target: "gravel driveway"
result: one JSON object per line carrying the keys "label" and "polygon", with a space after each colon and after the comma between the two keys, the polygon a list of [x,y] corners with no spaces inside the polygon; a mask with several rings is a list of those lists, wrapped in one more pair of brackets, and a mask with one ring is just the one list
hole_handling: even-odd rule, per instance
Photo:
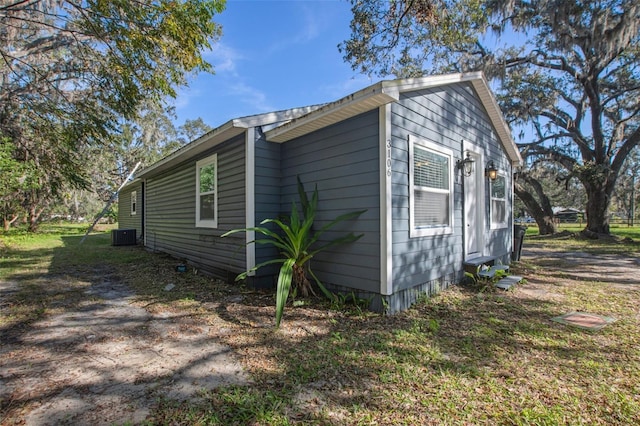
{"label": "gravel driveway", "polygon": [[[0,421],[4,425],[16,424],[37,425],[104,425],[142,422],[150,413],[150,409],[160,396],[175,399],[197,398],[199,390],[213,388],[220,385],[248,383],[247,376],[228,348],[221,344],[215,336],[229,331],[177,312],[150,312],[132,303],[134,297],[122,283],[103,280],[85,289],[86,299],[77,307],[32,323],[24,334],[15,333],[3,342],[0,349],[0,397],[4,411],[11,414]],[[0,300],[15,290],[15,283],[0,283]],[[27,407],[17,414],[11,409],[11,405]]]}

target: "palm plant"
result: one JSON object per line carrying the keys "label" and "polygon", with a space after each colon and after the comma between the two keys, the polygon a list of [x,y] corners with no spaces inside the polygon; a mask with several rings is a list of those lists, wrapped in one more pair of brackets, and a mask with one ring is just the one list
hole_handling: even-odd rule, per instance
{"label": "palm plant", "polygon": [[[263,262],[237,276],[236,281],[244,279],[252,272],[264,266],[272,264],[282,264],[279,273],[276,292],[276,327],[279,327],[286,302],[290,293],[292,286],[305,297],[315,293],[308,277],[312,277],[318,287],[325,296],[332,300],[336,297],[330,292],[326,288],[313,272],[310,266],[310,260],[319,252],[334,246],[351,242],[358,240],[362,235],[356,235],[352,232],[348,234],[324,243],[318,243],[320,236],[326,231],[340,222],[356,218],[367,210],[362,210],[344,214],[323,226],[320,230],[314,232],[313,227],[317,211],[318,197],[317,184],[310,200],[308,198],[303,185],[298,176],[298,192],[302,209],[302,215],[300,215],[296,203],[292,202],[291,214],[286,220],[274,219],[264,219],[258,227],[231,230],[222,237],[238,232],[255,231],[267,237],[255,240],[249,243],[268,244],[275,246],[280,250],[281,257]],[[264,226],[268,224],[275,224],[280,232],[276,232]]]}

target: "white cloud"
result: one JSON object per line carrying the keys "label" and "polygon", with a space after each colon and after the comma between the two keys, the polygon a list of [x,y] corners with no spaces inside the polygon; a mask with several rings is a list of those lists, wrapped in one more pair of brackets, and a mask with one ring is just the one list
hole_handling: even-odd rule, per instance
{"label": "white cloud", "polygon": [[204,53],[205,60],[212,64],[216,73],[230,73],[235,75],[236,71],[236,65],[238,61],[245,59],[241,53],[235,49],[221,42],[218,42],[209,50]]}
{"label": "white cloud", "polygon": [[220,43],[211,51],[210,58],[218,78],[222,78],[229,83],[224,85],[225,91],[228,95],[236,96],[243,103],[256,110],[256,113],[274,110],[267,101],[267,97],[265,93],[245,83],[243,77],[239,71],[237,66],[238,62],[246,59],[244,55],[237,50],[227,45]]}
{"label": "white cloud", "polygon": [[297,32],[288,37],[273,44],[267,49],[267,53],[270,54],[284,50],[296,45],[302,45],[312,41],[320,36],[324,26],[324,19],[318,15],[318,10],[305,6],[301,7],[302,15],[301,24],[296,28]]}
{"label": "white cloud", "polygon": [[275,110],[276,108],[269,104],[265,93],[243,82],[237,82],[229,87],[231,94],[238,97],[242,103],[249,105],[256,113],[269,112]]}
{"label": "white cloud", "polygon": [[178,90],[176,98],[172,102],[173,106],[177,109],[181,109],[186,108],[190,104],[192,99],[198,98],[200,96],[200,92],[197,90],[193,90],[187,86],[186,88],[182,88]]}

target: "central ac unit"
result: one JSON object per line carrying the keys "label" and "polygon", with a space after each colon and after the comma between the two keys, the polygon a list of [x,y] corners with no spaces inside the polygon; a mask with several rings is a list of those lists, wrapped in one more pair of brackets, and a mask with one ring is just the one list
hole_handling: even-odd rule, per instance
{"label": "central ac unit", "polygon": [[116,229],[112,231],[112,246],[132,245],[136,245],[136,229]]}

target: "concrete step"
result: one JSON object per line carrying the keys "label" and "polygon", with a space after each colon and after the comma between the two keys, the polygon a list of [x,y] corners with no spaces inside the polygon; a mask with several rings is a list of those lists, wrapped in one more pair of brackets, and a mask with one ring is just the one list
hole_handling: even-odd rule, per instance
{"label": "concrete step", "polygon": [[498,271],[507,272],[509,271],[509,265],[495,265],[493,266],[492,266],[488,269],[479,271],[477,274],[478,278],[490,279],[494,277],[498,272]]}
{"label": "concrete step", "polygon": [[497,258],[493,256],[483,256],[470,259],[463,261],[463,268],[466,273],[472,274],[476,276],[478,269],[481,265],[485,265],[492,266]]}
{"label": "concrete step", "polygon": [[464,261],[464,266],[472,266],[477,268],[478,266],[483,265],[493,265],[496,259],[496,257],[492,256],[480,256],[482,257],[478,257],[470,259]]}
{"label": "concrete step", "polygon": [[515,285],[522,281],[523,278],[519,276],[512,275],[510,276],[504,277],[495,284],[496,287],[504,290],[508,290]]}

